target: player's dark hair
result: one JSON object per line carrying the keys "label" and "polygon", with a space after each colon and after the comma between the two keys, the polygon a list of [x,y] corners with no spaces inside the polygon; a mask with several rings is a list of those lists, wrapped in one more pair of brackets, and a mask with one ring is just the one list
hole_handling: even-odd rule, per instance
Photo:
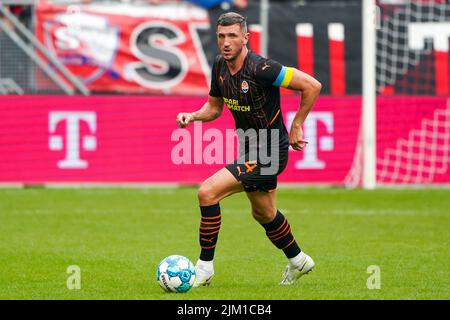
{"label": "player's dark hair", "polygon": [[247,21],[246,17],[234,12],[228,12],[223,14],[218,18],[216,26],[216,31],[218,26],[229,26],[237,24],[239,24],[243,33],[247,33]]}

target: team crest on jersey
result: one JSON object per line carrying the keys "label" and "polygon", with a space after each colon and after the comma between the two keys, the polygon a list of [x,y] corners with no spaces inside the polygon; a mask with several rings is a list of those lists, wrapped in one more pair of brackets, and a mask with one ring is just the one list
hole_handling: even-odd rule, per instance
{"label": "team crest on jersey", "polygon": [[247,93],[249,89],[249,86],[247,82],[245,81],[247,80],[244,80],[241,85],[241,88],[243,93]]}

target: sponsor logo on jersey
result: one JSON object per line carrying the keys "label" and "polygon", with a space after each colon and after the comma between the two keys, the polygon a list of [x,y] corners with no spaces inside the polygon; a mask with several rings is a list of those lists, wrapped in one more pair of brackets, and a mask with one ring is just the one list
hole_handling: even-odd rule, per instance
{"label": "sponsor logo on jersey", "polygon": [[250,112],[250,108],[251,109],[249,105],[247,106],[242,106],[240,105],[238,100],[237,99],[225,98],[225,97],[223,98],[225,103],[230,110],[245,112]]}

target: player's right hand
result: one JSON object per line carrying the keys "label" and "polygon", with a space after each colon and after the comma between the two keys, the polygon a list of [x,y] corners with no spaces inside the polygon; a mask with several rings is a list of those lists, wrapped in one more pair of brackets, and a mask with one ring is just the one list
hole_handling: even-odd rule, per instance
{"label": "player's right hand", "polygon": [[178,125],[180,128],[184,128],[187,127],[188,124],[193,121],[193,115],[190,113],[179,113],[177,116],[176,121]]}

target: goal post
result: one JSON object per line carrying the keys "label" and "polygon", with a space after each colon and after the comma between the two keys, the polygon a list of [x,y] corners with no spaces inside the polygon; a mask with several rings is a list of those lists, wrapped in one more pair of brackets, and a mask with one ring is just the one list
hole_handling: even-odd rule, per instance
{"label": "goal post", "polygon": [[362,185],[364,189],[374,189],[376,186],[376,20],[376,0],[363,0],[362,11],[362,24],[363,28],[362,37],[363,52],[362,85],[362,140],[363,164]]}

